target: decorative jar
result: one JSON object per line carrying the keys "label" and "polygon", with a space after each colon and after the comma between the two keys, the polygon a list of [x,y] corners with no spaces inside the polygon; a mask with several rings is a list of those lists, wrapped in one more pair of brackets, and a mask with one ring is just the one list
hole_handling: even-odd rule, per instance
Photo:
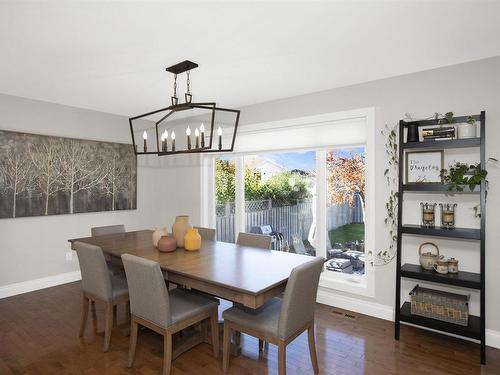
{"label": "decorative jar", "polygon": [[436,203],[422,203],[424,202],[420,203],[422,210],[422,227],[431,228],[435,226],[435,211]]}
{"label": "decorative jar", "polygon": [[451,229],[455,228],[455,209],[457,206],[457,204],[453,204],[449,203],[443,204],[441,202],[440,206],[441,210],[441,227],[444,229]]}
{"label": "decorative jar", "polygon": [[171,252],[176,250],[177,246],[177,243],[176,238],[170,235],[164,235],[166,236],[162,236],[158,242],[158,250],[162,252]]}
{"label": "decorative jar", "polygon": [[184,248],[187,250],[192,251],[199,250],[201,247],[201,237],[196,228],[190,228],[186,233],[184,239]]}
{"label": "decorative jar", "polygon": [[184,237],[186,233],[189,229],[192,229],[192,225],[189,222],[189,216],[183,215],[179,215],[181,216],[176,216],[176,218],[175,222],[172,227],[172,231],[173,235],[176,239],[177,243],[177,247],[184,247]]}

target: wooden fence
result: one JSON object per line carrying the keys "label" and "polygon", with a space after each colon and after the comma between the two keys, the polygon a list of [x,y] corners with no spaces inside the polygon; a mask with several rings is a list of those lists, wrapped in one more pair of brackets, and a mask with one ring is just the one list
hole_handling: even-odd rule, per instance
{"label": "wooden fence", "polygon": [[[313,222],[312,201],[308,200],[298,201],[295,205],[279,206],[273,206],[272,200],[265,200],[261,201],[249,201],[245,202],[245,231],[250,233],[253,226],[271,225],[274,230],[283,234],[286,241],[292,244],[292,237],[301,238],[303,241],[308,239],[309,231]],[[363,211],[361,203],[358,198],[353,208],[348,205],[332,205],[327,208],[327,230],[330,231],[343,225],[351,223],[358,223],[363,222]],[[216,205],[216,221],[217,239],[221,241],[230,242],[235,242],[236,238],[235,229],[235,212],[234,203],[228,201],[226,204]]]}

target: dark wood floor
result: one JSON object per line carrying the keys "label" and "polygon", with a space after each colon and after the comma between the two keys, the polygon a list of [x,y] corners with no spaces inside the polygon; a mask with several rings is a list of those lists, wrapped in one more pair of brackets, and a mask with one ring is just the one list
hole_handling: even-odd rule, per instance
{"label": "dark wood floor", "polygon": [[[0,300],[0,374],[159,374],[162,367],[162,338],[150,331],[140,331],[135,365],[133,369],[126,369],[128,340],[117,328],[113,333],[111,348],[108,353],[102,353],[102,336],[93,334],[89,323],[84,340],[79,340],[78,333],[80,310],[80,286],[78,282]],[[401,374],[410,375],[436,374],[500,374],[500,350],[488,348],[488,365],[482,367],[478,364],[479,348],[476,344],[450,338],[406,326],[402,328],[401,342],[393,341],[393,325],[389,322],[357,314],[351,319],[332,312],[333,308],[323,305],[318,305],[316,317],[316,337],[320,369],[320,373],[344,375],[369,374]],[[242,356],[232,358],[230,374],[277,374],[277,350],[273,346],[259,358],[257,340],[244,335]],[[221,361],[213,358],[210,345],[202,344],[177,358],[173,364],[173,374],[222,374]],[[312,374],[307,345],[307,337],[303,334],[288,347],[287,358],[287,374]],[[102,329],[102,309],[98,308],[99,325]],[[123,309],[119,315],[123,319]]]}

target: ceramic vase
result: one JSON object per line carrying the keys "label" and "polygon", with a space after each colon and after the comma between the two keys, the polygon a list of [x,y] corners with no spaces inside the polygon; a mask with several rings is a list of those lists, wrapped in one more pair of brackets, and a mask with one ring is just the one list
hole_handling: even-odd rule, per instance
{"label": "ceramic vase", "polygon": [[192,229],[192,225],[189,222],[189,216],[176,216],[176,218],[175,222],[172,227],[172,231],[173,235],[176,239],[178,248],[179,247],[184,247],[184,237],[186,233],[189,229]]}
{"label": "ceramic vase", "polygon": [[152,237],[153,244],[154,248],[158,246],[158,242],[162,236],[166,236],[168,234],[166,228],[167,227],[156,227]]}
{"label": "ceramic vase", "polygon": [[475,138],[476,136],[476,124],[462,123],[458,125],[458,138],[460,139]]}
{"label": "ceramic vase", "polygon": [[158,242],[158,250],[162,252],[171,252],[176,250],[177,246],[177,242],[175,238],[175,237],[168,235],[163,235]]}
{"label": "ceramic vase", "polygon": [[184,239],[184,247],[186,250],[193,251],[199,250],[201,247],[201,236],[196,228],[190,228],[186,233]]}

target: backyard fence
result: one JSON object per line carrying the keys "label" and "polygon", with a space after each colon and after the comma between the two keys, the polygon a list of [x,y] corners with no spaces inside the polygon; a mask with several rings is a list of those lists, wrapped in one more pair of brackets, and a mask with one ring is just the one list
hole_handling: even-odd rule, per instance
{"label": "backyard fence", "polygon": [[[307,240],[313,219],[313,208],[311,200],[302,200],[293,205],[277,206],[273,206],[272,200],[263,200],[259,201],[249,201],[245,202],[245,231],[250,232],[252,227],[256,226],[269,225],[276,231],[283,234],[285,241],[292,243],[292,237]],[[359,223],[363,222],[363,210],[360,199],[356,199],[356,204],[352,207],[346,204],[338,205],[331,205],[327,207],[327,230],[330,231],[343,225],[351,223]],[[233,202],[227,202],[227,203],[216,206],[216,221],[217,239],[221,241],[230,242],[235,242],[235,207]]]}

